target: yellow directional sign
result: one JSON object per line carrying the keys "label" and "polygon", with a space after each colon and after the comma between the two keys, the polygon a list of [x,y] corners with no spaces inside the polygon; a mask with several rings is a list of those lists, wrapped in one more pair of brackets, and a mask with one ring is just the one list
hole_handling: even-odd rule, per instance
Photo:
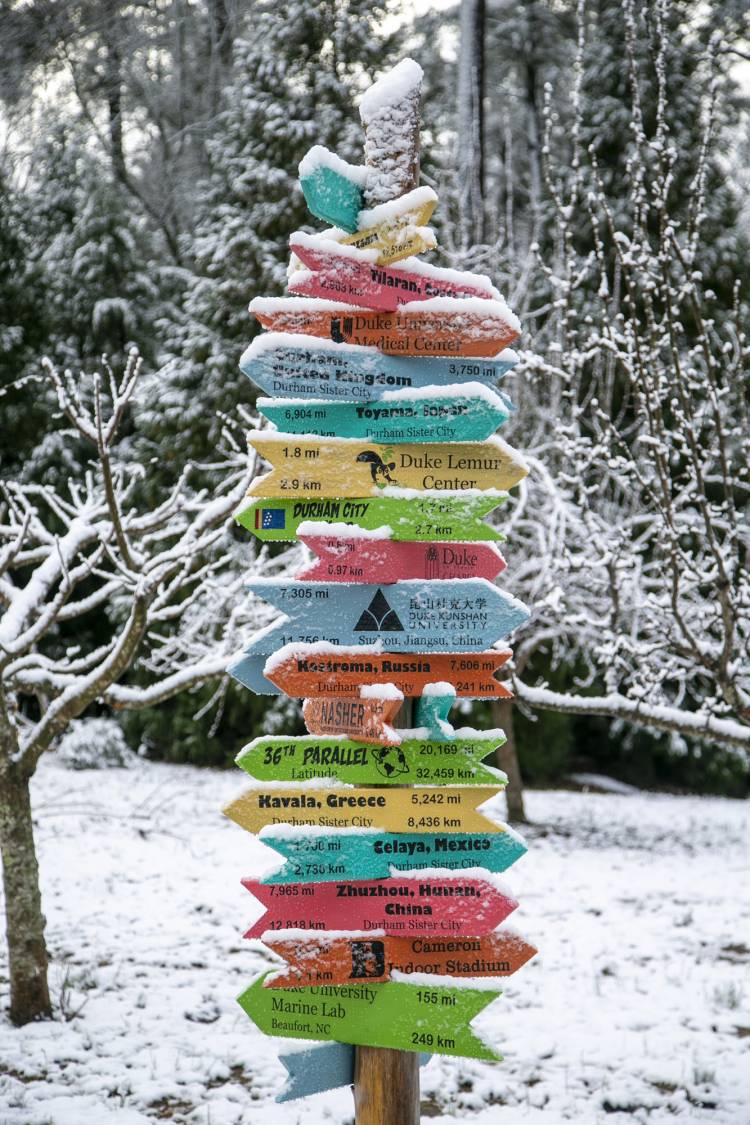
{"label": "yellow directional sign", "polygon": [[354,439],[303,437],[275,432],[251,433],[248,443],[272,464],[272,471],[254,481],[248,494],[252,496],[277,497],[300,495],[323,497],[364,497],[378,494],[386,487],[434,491],[503,490],[511,488],[527,475],[528,467],[520,454],[496,436],[480,443],[467,442],[443,444],[397,444],[386,446]]}
{"label": "yellow directional sign", "polygon": [[341,245],[351,245],[358,249],[378,251],[377,264],[385,265],[434,248],[436,244],[434,233],[426,226],[437,204],[437,196],[430,188],[420,187],[395,200],[367,211],[360,212],[358,221],[361,229],[341,240]]}
{"label": "yellow directional sign", "polygon": [[363,828],[400,833],[445,832],[449,833],[502,832],[505,827],[478,813],[475,809],[503,790],[497,786],[423,786],[407,788],[328,787],[319,789],[277,783],[272,787],[254,787],[245,791],[224,809],[225,815],[250,832],[257,833],[266,826],[283,824],[332,828]]}

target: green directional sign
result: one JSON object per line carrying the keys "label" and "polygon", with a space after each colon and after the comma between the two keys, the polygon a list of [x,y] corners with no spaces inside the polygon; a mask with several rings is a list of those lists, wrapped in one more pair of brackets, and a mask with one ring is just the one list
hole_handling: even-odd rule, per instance
{"label": "green directional sign", "polygon": [[[484,522],[484,517],[507,500],[507,493],[500,492],[487,494],[446,492],[439,496],[426,496],[413,490],[401,490],[398,494],[382,495],[371,498],[307,499],[278,497],[257,499],[242,507],[235,515],[236,520],[263,541],[293,541],[302,524],[325,522],[334,526],[327,531],[334,535],[337,523],[372,530],[386,526],[391,528],[391,538],[400,541],[504,541],[504,534]],[[318,528],[311,528],[309,533],[320,532]]]}
{"label": "green directional sign", "polygon": [[397,745],[368,745],[345,739],[308,736],[294,737],[274,736],[257,738],[243,749],[236,759],[237,764],[252,777],[261,781],[299,781],[317,778],[333,778],[355,785],[447,784],[452,785],[504,785],[508,779],[501,771],[482,765],[480,761],[506,740],[501,731],[483,737],[475,733],[470,739],[458,736],[453,742],[406,739]]}
{"label": "green directional sign", "polygon": [[469,1027],[470,1022],[494,1000],[501,995],[500,991],[459,987],[449,988],[424,986],[402,982],[272,989],[263,987],[267,972],[237,998],[244,1011],[264,1033],[273,1036],[321,1041],[333,1040],[356,1045],[389,1048],[416,1052],[429,1051],[440,1054],[496,1061],[502,1058],[482,1041]]}

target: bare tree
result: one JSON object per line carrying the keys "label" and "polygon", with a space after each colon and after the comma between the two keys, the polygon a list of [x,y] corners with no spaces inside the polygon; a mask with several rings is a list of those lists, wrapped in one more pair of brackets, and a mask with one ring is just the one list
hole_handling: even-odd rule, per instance
{"label": "bare tree", "polygon": [[[153,507],[141,502],[141,467],[127,462],[120,447],[124,418],[139,381],[140,361],[132,354],[121,379],[109,369],[87,381],[47,366],[46,372],[74,437],[88,443],[93,458],[78,478],[68,480],[67,490],[10,481],[0,482],[0,825],[11,986],[11,1019],[18,1024],[50,1015],[45,937],[28,785],[40,758],[76,717],[97,700],[118,707],[139,707],[160,702],[175,693],[223,675],[229,654],[238,644],[241,610],[240,573],[227,532],[227,521],[247,489],[254,466],[236,446],[218,465],[201,468],[211,481],[211,488],[192,489],[193,468],[187,465],[171,495]],[[99,643],[81,641],[90,614],[109,625],[108,637]],[[152,684],[135,687],[120,682],[136,661],[151,672]],[[70,626],[80,622],[79,632],[72,640]]]}

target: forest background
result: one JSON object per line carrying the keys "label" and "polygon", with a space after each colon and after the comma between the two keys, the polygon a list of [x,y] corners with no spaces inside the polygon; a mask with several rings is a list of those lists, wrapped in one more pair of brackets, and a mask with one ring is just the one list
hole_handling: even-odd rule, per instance
{"label": "forest background", "polygon": [[[146,509],[166,502],[188,462],[209,490],[221,463],[236,463],[243,429],[256,424],[253,385],[238,372],[238,358],[256,329],[245,308],[254,295],[284,293],[288,233],[311,226],[296,180],[297,163],[312,144],[321,142],[356,164],[363,160],[356,102],[368,83],[407,53],[425,69],[422,181],[436,187],[440,263],[489,273],[523,321],[522,359],[509,388],[520,409],[506,436],[531,458],[530,480],[496,517],[507,536],[507,587],[535,607],[531,622],[513,637],[516,707],[491,716],[489,704],[473,706],[474,726],[503,725],[515,739],[524,776],[529,783],[560,783],[579,770],[597,770],[634,784],[742,796],[750,780],[748,473],[750,363],[747,350],[750,18],[744,0],[522,0],[414,7],[375,0],[291,0],[283,4],[234,0],[30,0],[1,4],[0,112],[0,478],[29,495],[44,495],[86,475],[90,450],[64,412],[41,360],[89,377],[107,359],[119,379],[135,347],[143,358],[139,392],[118,438],[117,461]],[[115,714],[129,743],[150,758],[227,766],[242,745],[261,731],[302,729],[295,703],[252,695],[218,675],[213,671],[161,705]],[[126,683],[141,685],[214,654],[227,653],[267,617],[242,594],[242,573],[280,568],[290,552],[265,552],[229,526],[199,593],[188,612],[154,620]],[[44,659],[105,644],[120,610],[117,599],[92,598],[91,612],[48,633]],[[20,694],[21,719],[33,722],[55,694],[51,684]],[[10,510],[7,488],[0,500],[0,523]],[[111,714],[95,702],[86,716]]]}

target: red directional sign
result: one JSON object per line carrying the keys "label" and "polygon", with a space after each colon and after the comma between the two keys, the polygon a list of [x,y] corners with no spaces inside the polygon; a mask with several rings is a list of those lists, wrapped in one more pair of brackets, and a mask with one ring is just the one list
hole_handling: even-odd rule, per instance
{"label": "red directional sign", "polygon": [[318,560],[298,573],[296,579],[309,580],[386,584],[405,579],[460,579],[481,577],[491,580],[505,569],[506,563],[498,549],[491,543],[435,543],[399,541],[376,536],[328,535],[301,534],[299,538],[318,555]]}

